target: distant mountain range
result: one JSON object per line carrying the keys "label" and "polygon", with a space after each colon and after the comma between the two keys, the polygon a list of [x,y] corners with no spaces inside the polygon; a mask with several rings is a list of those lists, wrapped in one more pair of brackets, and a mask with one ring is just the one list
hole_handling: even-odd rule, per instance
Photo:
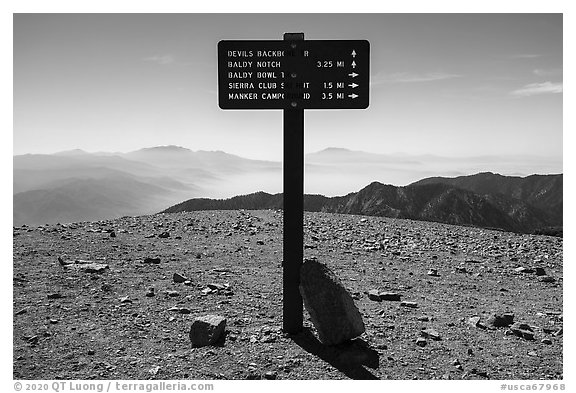
{"label": "distant mountain range", "polygon": [[[212,189],[223,189],[233,178],[245,175],[274,172],[280,174],[281,167],[279,163],[246,159],[222,152],[193,151],[178,146],[163,146],[143,149],[128,153],[88,153],[81,150],[74,150],[51,154],[28,154],[13,157],[13,225],[35,225],[47,223],[99,220],[130,215],[139,215],[155,213],[183,199],[201,195],[220,195]],[[238,188],[234,191],[244,192],[248,189]]]}
{"label": "distant mountain range", "polygon": [[[538,233],[561,234],[562,220],[562,175],[536,175],[525,177],[504,176],[491,173],[481,173],[476,175],[448,178],[439,177],[424,179],[404,187],[400,187],[374,182],[357,192],[339,197],[327,197],[319,195],[304,195],[304,207],[305,211],[353,214],[432,221],[460,225],[465,225],[525,233]],[[166,209],[163,213],[173,213],[185,211],[247,209],[282,209],[282,194],[270,194],[258,191],[258,193],[221,200],[203,199],[191,199]]]}
{"label": "distant mountain range", "polygon": [[[100,220],[128,215],[139,215],[155,213],[184,200],[201,197],[215,199],[229,198],[235,195],[245,195],[259,189],[274,194],[282,191],[282,162],[247,159],[220,151],[195,151],[177,146],[158,146],[125,153],[112,153],[108,152],[90,153],[76,149],[53,154],[28,154],[13,156],[13,225],[37,225],[47,223]],[[539,168],[546,173],[562,173],[561,162],[535,157],[487,157],[451,158],[428,155],[376,154],[340,148],[329,148],[305,156],[305,189],[307,193],[330,196],[343,195],[356,191],[375,181],[400,185],[408,185],[421,179],[439,175],[451,178],[464,174],[476,173],[486,168],[508,174],[532,174]],[[561,204],[537,196],[540,185],[535,183],[533,191],[530,187],[523,189],[520,194],[531,194],[531,198],[518,198],[510,192],[501,191],[505,197],[511,197],[539,210],[551,208],[556,220],[561,213]],[[495,193],[491,190],[470,189],[463,183],[455,186],[482,195]],[[501,184],[495,183],[492,188],[505,190]],[[506,203],[494,198],[491,205]]]}

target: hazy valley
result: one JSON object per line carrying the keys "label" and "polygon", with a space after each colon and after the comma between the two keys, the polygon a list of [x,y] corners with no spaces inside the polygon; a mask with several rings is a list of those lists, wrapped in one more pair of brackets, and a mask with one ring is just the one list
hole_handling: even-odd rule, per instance
{"label": "hazy valley", "polygon": [[[561,164],[532,157],[475,157],[464,159],[429,156],[389,155],[368,153],[338,148],[330,148],[306,155],[305,186],[306,198],[307,210],[410,218],[497,228],[522,232],[529,232],[542,227],[562,225],[562,175],[531,177],[527,180],[518,176],[467,176],[483,171],[527,175],[540,170],[546,173],[562,170]],[[13,189],[14,209],[13,213],[14,225],[88,221],[155,213],[194,198],[223,199],[263,191],[269,194],[282,193],[282,166],[280,162],[252,160],[221,152],[195,151],[175,146],[162,146],[125,153],[91,153],[75,150],[48,155],[33,154],[14,156]],[[258,201],[253,208],[281,208],[281,198],[276,198],[274,203]],[[366,193],[379,194],[370,196],[377,204],[358,199],[367,198]],[[238,208],[249,208],[239,203]]]}

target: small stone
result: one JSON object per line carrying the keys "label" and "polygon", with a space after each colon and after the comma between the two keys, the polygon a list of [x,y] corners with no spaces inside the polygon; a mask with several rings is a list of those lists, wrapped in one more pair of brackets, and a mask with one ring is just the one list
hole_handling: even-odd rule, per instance
{"label": "small stone", "polygon": [[554,278],[550,276],[544,275],[539,277],[539,281],[548,283],[552,283],[556,281],[555,280]]}
{"label": "small stone", "polygon": [[509,326],[513,324],[514,314],[510,313],[504,313],[502,314],[495,314],[491,317],[489,318],[488,323],[495,327],[505,327]]}
{"label": "small stone", "polygon": [[479,316],[473,316],[468,319],[468,324],[474,327],[478,327],[479,324],[481,319]]}
{"label": "small stone", "polygon": [[90,355],[94,355],[95,353],[95,351],[91,349],[87,351],[87,354]]}
{"label": "small stone", "polygon": [[395,293],[391,292],[380,292],[379,297],[380,295],[381,300],[390,301],[399,301],[402,299],[401,298],[400,294]]}
{"label": "small stone", "polygon": [[54,319],[49,319],[49,323],[52,324],[57,324],[58,322],[58,320]]}
{"label": "small stone", "polygon": [[255,243],[258,245],[264,245],[265,244],[263,240],[259,240]]}
{"label": "small stone", "polygon": [[528,356],[534,357],[538,357],[538,354],[536,353],[537,352],[532,351],[528,352]]}
{"label": "small stone", "polygon": [[527,340],[534,340],[534,334],[531,327],[528,325],[524,323],[516,323],[510,327],[511,331],[517,336],[523,338]]}
{"label": "small stone", "polygon": [[210,283],[206,286],[212,290],[222,290],[227,289],[227,286],[220,284],[212,283]]}
{"label": "small stone", "polygon": [[52,293],[47,295],[48,299],[59,299],[65,297],[59,293]]}
{"label": "small stone", "polygon": [[264,374],[264,378],[268,380],[275,380],[277,377],[277,373],[273,371],[269,371]]}
{"label": "small stone", "polygon": [[418,321],[427,322],[430,320],[428,316],[421,316],[417,318]]}
{"label": "small stone", "polygon": [[184,281],[184,285],[189,286],[193,285],[191,284],[193,283],[189,280],[185,280],[187,281]]}
{"label": "small stone", "polygon": [[534,269],[523,267],[519,267],[515,269],[514,270],[518,273],[526,273],[524,274],[534,273]]}
{"label": "small stone", "polygon": [[461,364],[459,360],[460,359],[454,359],[452,363],[453,366],[457,366]]}
{"label": "small stone", "polygon": [[404,307],[413,308],[417,308],[417,303],[415,302],[406,301],[402,301],[400,304],[400,306]]}
{"label": "small stone", "polygon": [[109,269],[109,265],[107,264],[90,263],[83,265],[83,266],[79,269],[87,273],[102,273],[107,269]]}
{"label": "small stone", "polygon": [[160,264],[160,258],[156,258],[146,257],[143,262],[147,264]]}
{"label": "small stone", "polygon": [[431,338],[433,340],[437,341],[441,340],[441,336],[440,335],[436,330],[432,329],[425,329],[420,332],[420,333],[423,337],[427,338]]}
{"label": "small stone", "polygon": [[23,314],[27,312],[27,308],[23,308],[25,309],[22,309],[16,312],[14,315],[19,315]]}
{"label": "small stone", "polygon": [[535,274],[538,276],[545,276],[546,274],[546,272],[544,268],[540,267],[536,267],[535,270]]}
{"label": "small stone", "polygon": [[157,236],[160,238],[168,238],[170,237],[170,233],[168,232],[164,232],[159,235]]}
{"label": "small stone", "polygon": [[131,301],[128,296],[123,297],[119,298],[120,303],[132,303],[132,299]]}
{"label": "small stone", "polygon": [[174,273],[173,276],[173,281],[176,283],[185,283],[183,282],[188,281],[188,279],[182,275],[178,273]]}
{"label": "small stone", "polygon": [[116,234],[113,230],[111,233],[110,231],[110,236],[111,238],[115,238],[116,236]]}
{"label": "small stone", "polygon": [[147,297],[154,297],[155,295],[155,291],[153,287],[152,287],[148,289],[146,294],[144,295]]}
{"label": "small stone", "polygon": [[554,333],[552,334],[557,337],[558,336],[562,336],[563,334],[563,328],[561,328]]}
{"label": "small stone", "polygon": [[166,291],[167,296],[172,297],[176,297],[180,296],[180,293],[177,291],[170,290]]}
{"label": "small stone", "polygon": [[377,290],[373,289],[368,291],[368,298],[371,300],[380,302],[382,300],[380,294]]}
{"label": "small stone", "polygon": [[465,267],[456,267],[455,271],[458,273],[467,273],[467,271]]}
{"label": "small stone", "polygon": [[195,319],[191,326],[189,334],[191,342],[194,347],[200,347],[210,345],[212,345],[218,341],[224,332],[226,324],[226,318],[216,315],[206,315]]}
{"label": "small stone", "polygon": [[427,273],[427,275],[436,277],[440,277],[439,276],[437,269],[429,269]]}
{"label": "small stone", "polygon": [[549,338],[545,338],[541,340],[541,343],[545,344],[550,345],[552,344],[552,340],[548,339]]}
{"label": "small stone", "polygon": [[417,345],[421,347],[422,347],[426,346],[427,342],[423,337],[419,337],[416,341],[416,345]]}
{"label": "small stone", "polygon": [[148,370],[149,373],[153,375],[157,375],[160,369],[160,366],[155,366]]}

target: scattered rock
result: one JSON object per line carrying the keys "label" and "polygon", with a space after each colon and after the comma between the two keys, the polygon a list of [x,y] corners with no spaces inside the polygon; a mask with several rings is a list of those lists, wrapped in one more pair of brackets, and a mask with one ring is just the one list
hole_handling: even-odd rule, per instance
{"label": "scattered rock", "polygon": [[413,308],[417,308],[417,303],[415,302],[405,301],[401,301],[400,306],[404,307]]}
{"label": "scattered rock", "polygon": [[523,267],[519,267],[515,269],[514,270],[518,273],[526,273],[524,274],[534,273],[534,269]]}
{"label": "scattered rock", "polygon": [[441,276],[438,273],[437,269],[429,269],[427,273],[427,275],[437,277]]}
{"label": "scattered rock", "polygon": [[467,273],[467,271],[465,267],[456,267],[455,270],[458,273]]}
{"label": "scattered rock", "polygon": [[87,264],[80,267],[80,270],[85,272],[88,273],[102,273],[107,269],[109,269],[109,265],[107,264],[89,263],[91,264]]}
{"label": "scattered rock", "polygon": [[228,289],[229,285],[225,284],[225,285],[213,283],[210,283],[206,286],[210,289],[213,290],[223,290]]}
{"label": "scattered rock", "polygon": [[122,297],[118,299],[120,302],[121,303],[132,303],[132,299],[131,301],[128,296],[124,296],[126,297]]}
{"label": "scattered rock", "polygon": [[491,317],[489,318],[488,323],[495,327],[505,327],[509,326],[513,324],[514,314],[510,313],[504,313],[502,314],[495,314]]}
{"label": "scattered rock", "polygon": [[416,341],[416,345],[421,346],[419,347],[423,347],[427,345],[427,342],[425,338],[421,337],[418,337]]}
{"label": "scattered rock", "polygon": [[368,298],[371,300],[380,302],[382,300],[380,294],[378,290],[373,289],[368,291]]}
{"label": "scattered rock", "polygon": [[541,343],[545,344],[550,345],[552,344],[552,340],[548,339],[549,338],[545,338],[541,340]]}
{"label": "scattered rock", "polygon": [[58,259],[58,261],[61,266],[65,266],[69,265],[74,264],[74,261],[65,260],[59,256]]}
{"label": "scattered rock", "polygon": [[534,357],[538,357],[538,354],[534,351],[530,351],[529,353],[528,351],[528,356]]}
{"label": "scattered rock", "polygon": [[468,319],[468,324],[474,327],[477,327],[482,329],[486,329],[488,327],[483,323],[481,322],[481,318],[478,316],[474,316]]}
{"label": "scattered rock", "polygon": [[146,257],[143,262],[143,263],[150,264],[160,264],[160,258],[156,258]]}
{"label": "scattered rock", "polygon": [[25,309],[22,309],[16,312],[14,315],[19,315],[23,314],[27,312],[27,308],[23,308]]}
{"label": "scattered rock", "polygon": [[151,288],[148,288],[147,293],[144,295],[147,297],[154,297],[155,295],[155,289],[153,287],[149,287]]}
{"label": "scattered rock", "polygon": [[535,270],[535,274],[538,276],[546,276],[546,272],[544,268],[540,267],[536,267]]}
{"label": "scattered rock", "polygon": [[269,371],[264,374],[264,378],[268,380],[275,380],[277,377],[277,373],[273,371]]}
{"label": "scattered rock", "polygon": [[49,299],[59,299],[65,297],[59,293],[51,293],[53,294],[48,294],[47,297]]}
{"label": "scattered rock", "polygon": [[548,283],[552,283],[556,281],[555,280],[554,278],[550,276],[544,275],[539,277],[539,281]]}
{"label": "scattered rock", "polygon": [[173,276],[173,281],[176,283],[183,283],[189,280],[188,279],[188,278],[178,273],[174,273]]}
{"label": "scattered rock", "polygon": [[91,349],[87,351],[87,354],[90,355],[90,356],[95,354],[95,351]]}
{"label": "scattered rock", "polygon": [[157,236],[160,238],[168,238],[170,237],[170,233],[168,232],[164,232],[160,234]]}
{"label": "scattered rock", "polygon": [[300,273],[300,291],[305,306],[319,335],[319,340],[326,345],[335,345],[359,336],[366,330],[360,313],[349,293],[335,274],[325,264],[312,260],[306,260],[302,265]]}
{"label": "scattered rock", "polygon": [[426,338],[431,338],[432,340],[439,341],[441,340],[441,336],[440,335],[436,330],[432,329],[423,329],[425,330],[421,330],[420,335]]}
{"label": "scattered rock", "polygon": [[421,316],[417,318],[418,321],[427,322],[430,320],[428,316]]}
{"label": "scattered rock", "polygon": [[177,291],[170,290],[166,291],[167,296],[172,297],[176,297],[180,296],[180,293]]}
{"label": "scattered rock", "polygon": [[554,333],[552,334],[557,337],[558,336],[562,336],[563,334],[563,328],[561,328]]}
{"label": "scattered rock", "polygon": [[193,347],[200,347],[215,344],[220,338],[224,332],[226,325],[226,320],[224,317],[216,315],[206,315],[195,319],[190,328],[189,337]]}
{"label": "scattered rock", "polygon": [[110,231],[110,236],[111,238],[115,238],[117,236],[115,232],[113,230],[111,233]]}
{"label": "scattered rock", "polygon": [[523,338],[527,340],[534,340],[534,333],[531,327],[528,325],[524,323],[518,323],[518,322],[513,324],[510,328],[511,331],[517,336]]}
{"label": "scattered rock", "polygon": [[379,295],[381,300],[392,301],[400,301],[401,299],[401,295],[393,292],[380,292],[380,294]]}

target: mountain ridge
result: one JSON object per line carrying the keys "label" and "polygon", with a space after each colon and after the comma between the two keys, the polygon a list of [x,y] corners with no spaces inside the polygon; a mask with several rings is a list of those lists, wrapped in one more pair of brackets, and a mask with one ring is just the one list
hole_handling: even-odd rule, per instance
{"label": "mountain ridge", "polygon": [[[430,178],[407,186],[396,186],[374,182],[354,193],[336,197],[327,197],[320,195],[304,194],[304,210],[314,212],[352,214],[431,221],[457,225],[481,227],[521,233],[531,233],[562,226],[561,214],[557,215],[555,209],[551,215],[543,208],[546,201],[538,201],[538,206],[521,199],[511,197],[503,193],[492,193],[480,194],[464,188],[454,186],[442,180]],[[211,210],[237,210],[282,209],[282,194],[271,194],[260,191],[255,193],[224,199],[191,199],[165,209],[162,213],[174,213],[186,211]],[[552,197],[555,208],[562,210],[562,194]],[[558,181],[558,175],[550,175],[546,179],[553,183]],[[488,181],[492,181],[499,176],[503,175],[488,174]],[[550,188],[556,193],[562,187]]]}

